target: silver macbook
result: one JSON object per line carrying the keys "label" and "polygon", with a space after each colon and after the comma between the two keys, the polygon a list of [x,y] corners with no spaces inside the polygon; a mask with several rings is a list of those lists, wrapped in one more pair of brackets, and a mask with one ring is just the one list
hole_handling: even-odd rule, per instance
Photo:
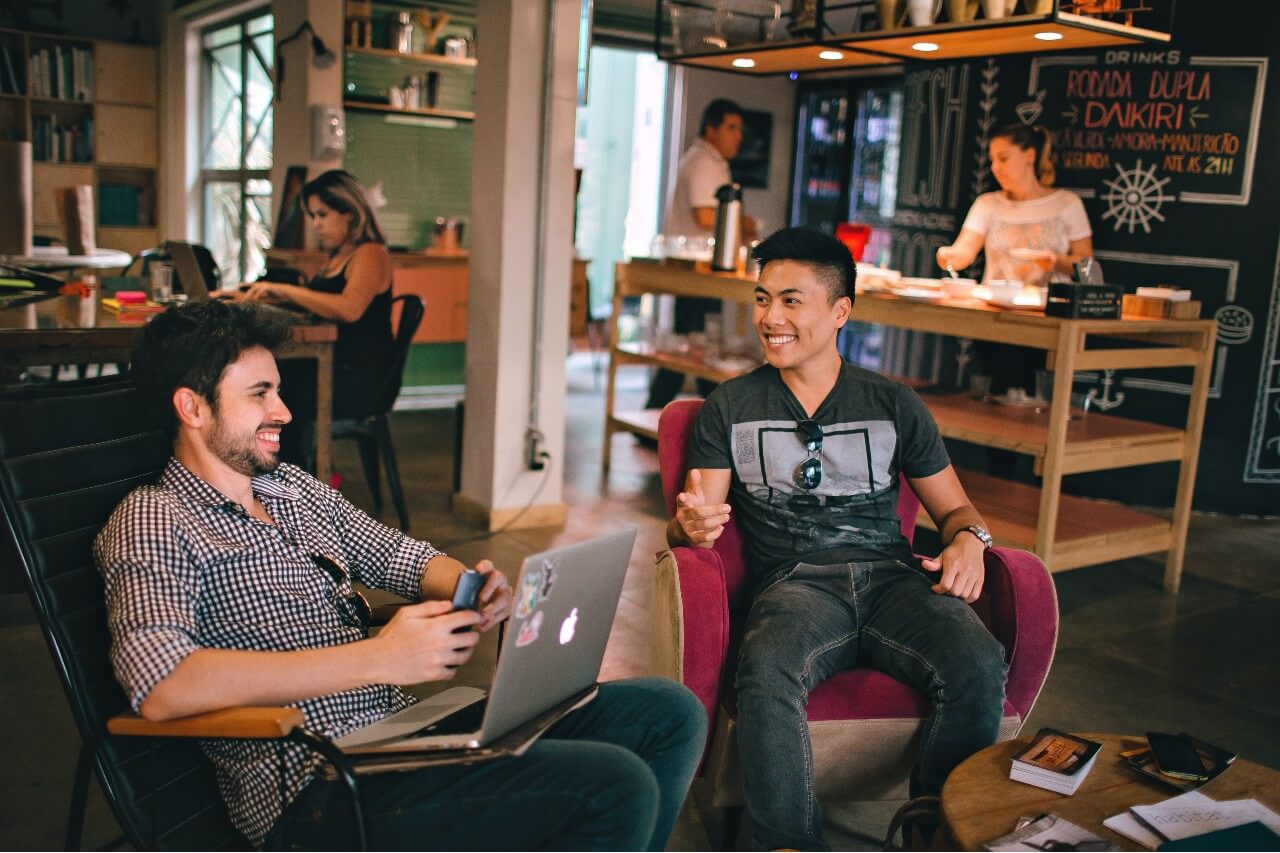
{"label": "silver macbook", "polygon": [[637,532],[634,526],[616,532],[525,558],[514,593],[513,613],[505,629],[497,667],[489,692],[469,687],[452,688],[334,741],[339,748],[353,752],[481,748],[526,722],[590,688],[597,679]]}
{"label": "silver macbook", "polygon": [[217,287],[217,282],[208,280],[204,274],[191,244],[179,241],[169,241],[168,247],[179,285],[189,302],[208,300],[212,289]]}

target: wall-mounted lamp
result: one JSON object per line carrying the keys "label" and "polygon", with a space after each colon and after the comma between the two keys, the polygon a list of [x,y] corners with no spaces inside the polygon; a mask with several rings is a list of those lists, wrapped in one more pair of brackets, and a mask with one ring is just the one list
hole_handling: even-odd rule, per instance
{"label": "wall-mounted lamp", "polygon": [[283,47],[298,38],[305,32],[309,33],[311,37],[312,63],[317,69],[326,69],[334,65],[337,59],[336,54],[326,46],[322,39],[318,36],[309,21],[304,21],[292,34],[277,42],[276,46],[275,67],[275,98],[279,99],[284,80],[285,70]]}

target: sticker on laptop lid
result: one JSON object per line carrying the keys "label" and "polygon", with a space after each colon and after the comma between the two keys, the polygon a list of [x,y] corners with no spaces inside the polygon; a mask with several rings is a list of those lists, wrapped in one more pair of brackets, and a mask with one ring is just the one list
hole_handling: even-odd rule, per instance
{"label": "sticker on laptop lid", "polygon": [[529,572],[522,578],[514,612],[516,619],[524,619],[530,616],[537,607],[540,601],[541,579],[538,572]]}
{"label": "sticker on laptop lid", "polygon": [[539,633],[544,620],[544,614],[541,610],[533,613],[528,620],[521,624],[517,635],[516,644],[517,648],[526,646],[531,644],[538,639]]}
{"label": "sticker on laptop lid", "polygon": [[539,592],[541,600],[545,601],[549,598],[553,587],[557,579],[557,565],[550,560],[544,560],[538,574],[540,578],[540,587]]}

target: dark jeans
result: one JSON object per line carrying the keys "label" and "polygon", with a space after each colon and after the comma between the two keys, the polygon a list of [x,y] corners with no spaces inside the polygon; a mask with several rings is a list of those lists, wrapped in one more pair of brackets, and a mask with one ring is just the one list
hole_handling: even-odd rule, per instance
{"label": "dark jeans", "polygon": [[[593,702],[562,720],[521,756],[475,764],[368,775],[359,779],[370,849],[535,850],[664,850],[702,754],[706,736],[706,711],[684,686],[658,678],[605,683]],[[272,843],[314,849],[351,849],[350,798],[343,784],[317,779],[304,790],[273,829]]]}
{"label": "dark jeans", "polygon": [[926,573],[893,560],[817,566],[803,563],[760,592],[754,600],[745,627],[736,680],[739,711],[737,743],[743,771],[747,806],[756,827],[756,841],[765,848],[823,849],[821,809],[814,795],[813,764],[805,708],[809,691],[834,673],[857,666],[874,667],[928,694],[934,706],[922,734],[911,786],[913,796],[939,793],[947,774],[966,757],[995,742],[1002,713],[1006,672],[1003,648],[963,600],[933,593]]}
{"label": "dark jeans", "polygon": [[[701,331],[705,328],[705,314],[721,310],[720,300],[689,297],[676,297],[674,309],[674,332],[680,334]],[[685,374],[659,367],[651,381],[648,398],[645,405],[645,409],[661,409],[675,398],[685,381]],[[697,384],[699,394],[704,398],[716,387],[717,383],[699,377]]]}

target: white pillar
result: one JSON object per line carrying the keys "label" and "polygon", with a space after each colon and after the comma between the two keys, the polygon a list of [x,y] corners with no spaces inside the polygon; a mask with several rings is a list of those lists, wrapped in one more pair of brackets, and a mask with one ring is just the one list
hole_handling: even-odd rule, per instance
{"label": "white pillar", "polygon": [[[573,152],[579,0],[478,0],[477,11],[476,125],[474,130],[465,413],[461,491],[453,497],[455,511],[494,529],[509,521],[527,505],[533,504],[517,523],[521,528],[563,523],[562,480],[564,450],[565,360],[567,347],[569,291],[573,245]],[[538,389],[535,426],[542,432],[550,459],[545,471],[529,470],[526,436],[530,421],[535,358]],[[546,15],[553,13],[551,107],[543,114],[548,45]],[[543,121],[548,122],[545,180],[541,196]],[[543,271],[541,306],[535,298],[538,260]],[[546,216],[541,245],[538,225],[540,216]]]}
{"label": "white pillar", "polygon": [[[305,22],[309,21],[316,33],[338,58],[330,67],[321,69],[314,66],[311,36],[305,32],[282,49],[286,75],[274,106],[272,186],[272,223],[277,222],[287,168],[296,165],[306,166],[309,180],[328,170],[343,167],[343,157],[316,158],[312,156],[312,105],[342,108],[344,0],[274,0],[272,7],[274,19],[274,37],[277,42],[293,33]],[[308,245],[314,245],[314,234],[309,228],[305,230]]]}

